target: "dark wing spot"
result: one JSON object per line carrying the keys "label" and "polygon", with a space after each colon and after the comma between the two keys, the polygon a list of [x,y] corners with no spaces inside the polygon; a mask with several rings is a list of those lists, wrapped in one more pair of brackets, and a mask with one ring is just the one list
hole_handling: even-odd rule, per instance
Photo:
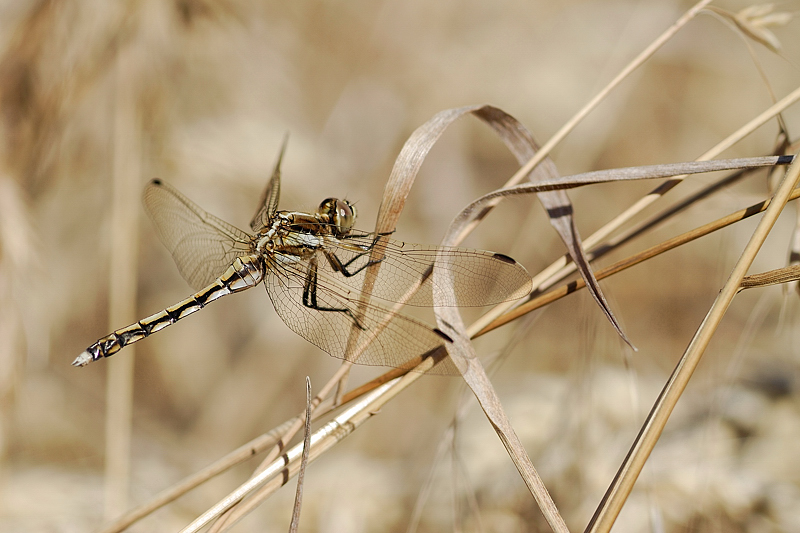
{"label": "dark wing spot", "polygon": [[433,331],[443,339],[449,343],[453,343],[453,339],[438,328],[434,328]]}
{"label": "dark wing spot", "polygon": [[571,205],[565,205],[563,206],[558,206],[554,208],[548,209],[547,210],[548,215],[552,218],[560,218],[566,216],[571,216],[573,213],[573,209]]}
{"label": "dark wing spot", "polygon": [[516,264],[517,262],[512,258],[506,255],[498,253],[494,253],[494,258],[509,264]]}

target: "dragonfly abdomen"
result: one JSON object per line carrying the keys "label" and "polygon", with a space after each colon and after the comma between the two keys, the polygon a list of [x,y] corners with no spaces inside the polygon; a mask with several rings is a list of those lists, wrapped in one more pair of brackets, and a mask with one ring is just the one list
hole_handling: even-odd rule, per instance
{"label": "dragonfly abdomen", "polygon": [[263,278],[263,267],[260,257],[254,255],[237,258],[231,266],[215,282],[181,302],[126,327],[116,330],[107,336],[98,340],[78,356],[72,364],[76,366],[85,366],[91,362],[113,355],[126,346],[143,339],[156,332],[201,309],[207,304],[223,296],[248,289],[258,284]]}

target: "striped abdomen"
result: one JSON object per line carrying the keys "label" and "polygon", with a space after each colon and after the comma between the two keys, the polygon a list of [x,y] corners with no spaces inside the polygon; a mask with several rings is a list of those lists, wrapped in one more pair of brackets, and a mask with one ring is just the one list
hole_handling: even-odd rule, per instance
{"label": "striped abdomen", "polygon": [[262,281],[264,273],[263,262],[259,254],[237,258],[229,268],[212,284],[177,304],[129,326],[115,331],[109,335],[98,340],[78,356],[72,364],[76,366],[84,366],[93,361],[113,355],[127,345],[145,338],[152,334],[201,309],[207,304],[223,296],[248,289]]}

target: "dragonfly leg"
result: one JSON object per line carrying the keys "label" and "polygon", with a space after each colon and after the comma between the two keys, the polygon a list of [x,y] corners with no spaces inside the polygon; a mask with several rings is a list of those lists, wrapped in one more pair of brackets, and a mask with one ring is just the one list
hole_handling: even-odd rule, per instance
{"label": "dragonfly leg", "polygon": [[363,251],[344,263],[335,254],[322,250],[334,270],[341,273],[346,277],[350,277],[356,275],[370,266],[380,263],[383,259],[372,260],[352,271],[347,269],[350,265],[368,253],[372,251],[378,241],[381,237],[390,235],[392,232],[380,233],[376,235],[371,244],[367,246],[363,246]]}
{"label": "dragonfly leg", "polygon": [[322,250],[334,271],[339,272],[346,277],[350,277],[356,275],[368,267],[379,263],[384,259],[372,260],[368,261],[363,265],[352,271],[348,270],[348,267],[355,261],[361,258],[370,252],[366,251],[357,255],[345,263],[342,262],[335,254],[325,250]]}
{"label": "dragonfly leg", "polygon": [[346,314],[355,324],[360,330],[366,330],[366,327],[362,324],[351,310],[347,308],[326,307],[319,305],[317,298],[318,278],[317,263],[316,258],[312,258],[306,278],[303,291],[302,300],[304,306],[320,311],[335,312],[340,312]]}
{"label": "dragonfly leg", "polygon": [[[376,233],[373,239],[373,243],[369,246],[365,248],[371,249],[379,239],[381,237],[387,237],[392,235],[395,231],[393,230],[391,231]],[[347,234],[340,237],[340,239],[344,240],[364,237],[365,235],[361,233],[350,233],[352,234]]]}

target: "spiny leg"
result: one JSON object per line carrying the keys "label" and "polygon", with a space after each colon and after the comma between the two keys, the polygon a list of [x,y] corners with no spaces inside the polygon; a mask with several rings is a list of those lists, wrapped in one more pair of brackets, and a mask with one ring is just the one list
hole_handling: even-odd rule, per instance
{"label": "spiny leg", "polygon": [[340,312],[345,314],[350,317],[358,328],[366,331],[366,327],[360,323],[358,319],[350,309],[346,308],[324,307],[319,305],[317,298],[318,280],[318,263],[315,255],[309,262],[309,266],[303,290],[302,300],[303,306],[320,311],[331,312]]}
{"label": "spiny leg", "polygon": [[365,255],[370,252],[364,252],[357,255],[353,258],[345,263],[344,263],[333,253],[323,250],[324,254],[331,266],[332,270],[339,272],[346,277],[351,277],[356,275],[368,267],[379,263],[384,259],[371,260],[359,267],[354,271],[347,270],[348,266]]}
{"label": "spiny leg", "polygon": [[[349,271],[348,267],[356,261],[372,251],[378,241],[381,237],[389,235],[394,232],[378,233],[370,245],[366,246],[360,247],[363,251],[344,263],[333,253],[323,250],[326,257],[334,270],[341,273],[346,277],[350,277],[356,275],[368,267],[380,263],[384,259],[371,260],[354,271]],[[345,236],[345,239],[356,236]]]}

